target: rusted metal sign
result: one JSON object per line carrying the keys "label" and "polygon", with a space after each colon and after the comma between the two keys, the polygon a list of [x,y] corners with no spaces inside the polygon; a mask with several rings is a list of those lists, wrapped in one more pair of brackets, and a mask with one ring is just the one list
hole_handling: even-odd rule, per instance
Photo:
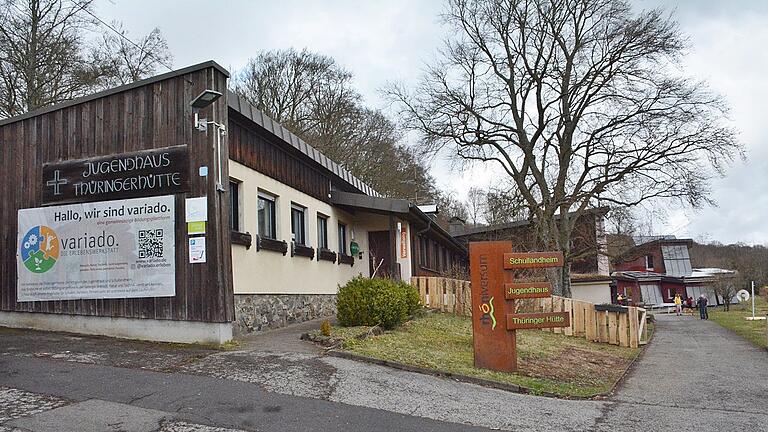
{"label": "rusted metal sign", "polygon": [[513,253],[513,244],[507,241],[473,242],[469,243],[470,257],[470,265],[474,354],[474,363],[476,367],[508,372],[517,372],[516,337],[516,329],[534,329],[570,326],[570,312],[538,313],[515,313],[515,299],[551,297],[551,284],[544,282],[514,282],[515,270],[534,268],[561,267],[564,263],[563,254],[559,252]]}
{"label": "rusted metal sign", "polygon": [[469,244],[471,281],[473,334],[474,350],[474,363],[476,367],[502,371],[513,372],[517,370],[517,361],[515,343],[516,333],[507,331],[504,320],[507,312],[514,311],[514,304],[509,309],[505,300],[504,283],[512,281],[512,273],[503,271],[503,260],[504,254],[513,250],[512,243],[507,241],[495,242],[473,242]]}
{"label": "rusted metal sign", "polygon": [[512,270],[534,268],[563,267],[564,259],[562,252],[533,252],[531,253],[510,253],[504,254],[504,269],[508,270]]}
{"label": "rusted metal sign", "polygon": [[537,298],[546,298],[551,296],[551,284],[547,282],[525,282],[521,283],[507,283],[504,286],[506,300]]}
{"label": "rusted metal sign", "polygon": [[550,312],[548,313],[528,313],[508,314],[506,317],[506,326],[507,330],[535,329],[561,327],[570,327],[570,312]]}

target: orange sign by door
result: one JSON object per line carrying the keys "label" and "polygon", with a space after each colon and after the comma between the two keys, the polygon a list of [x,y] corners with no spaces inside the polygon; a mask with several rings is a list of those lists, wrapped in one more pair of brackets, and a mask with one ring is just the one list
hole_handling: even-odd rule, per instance
{"label": "orange sign by door", "polygon": [[400,233],[400,257],[403,258],[407,258],[408,256],[408,240],[407,229],[403,226]]}

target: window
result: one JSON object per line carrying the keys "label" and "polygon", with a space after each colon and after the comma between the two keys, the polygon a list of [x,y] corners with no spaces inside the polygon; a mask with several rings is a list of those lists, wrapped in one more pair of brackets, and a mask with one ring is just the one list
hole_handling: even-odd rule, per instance
{"label": "window", "polygon": [[651,270],[655,269],[654,268],[654,264],[653,255],[649,254],[650,255],[646,255],[646,269]]}
{"label": "window", "polygon": [[240,193],[239,189],[240,183],[231,179],[229,182],[230,206],[230,229],[233,231],[240,231],[240,212],[239,197]]}
{"label": "window", "polygon": [[347,240],[346,225],[342,223],[338,223],[338,231],[339,253],[345,255],[347,254]]}
{"label": "window", "polygon": [[673,288],[668,288],[668,298],[673,299],[674,299],[675,295],[677,294],[675,289]]}
{"label": "window", "polygon": [[293,241],[299,245],[307,245],[306,236],[305,208],[296,204],[292,204],[291,209],[291,224]]}
{"label": "window", "polygon": [[327,231],[328,217],[318,213],[317,218],[317,234],[318,232],[317,247],[320,249],[328,249],[328,235]]}
{"label": "window", "polygon": [[276,230],[276,197],[262,193],[260,193],[258,197],[258,233],[261,238],[276,239],[277,235]]}

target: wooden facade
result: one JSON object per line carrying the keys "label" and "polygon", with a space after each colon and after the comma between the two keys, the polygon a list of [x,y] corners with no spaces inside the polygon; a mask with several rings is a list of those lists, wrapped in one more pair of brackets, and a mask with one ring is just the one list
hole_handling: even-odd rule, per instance
{"label": "wooden facade", "polygon": [[269,140],[269,135],[263,129],[246,119],[237,119],[233,115],[229,122],[229,142],[231,159],[322,201],[328,202],[332,180],[307,162],[301,160],[276,142],[276,136]]}
{"label": "wooden facade", "polygon": [[[0,121],[0,169],[6,179],[0,183],[2,247],[0,251],[0,311],[33,312],[58,314],[196,321],[222,323],[232,321],[234,314],[227,195],[216,190],[215,179],[216,153],[214,128],[206,134],[194,129],[191,101],[206,88],[226,94],[228,73],[213,61],[198,65],[6,120]],[[16,261],[17,211],[22,208],[40,207],[42,203],[42,167],[46,163],[173,146],[186,145],[189,151],[190,184],[188,193],[176,194],[176,297],[28,302],[18,303],[16,297],[17,266]],[[207,196],[209,205],[207,228],[207,260],[205,264],[192,265],[188,264],[186,225],[184,221],[184,198]],[[228,113],[226,96],[199,112],[202,116],[227,125]],[[220,149],[223,162],[222,178],[227,179],[227,147],[225,138]],[[196,175],[200,166],[209,166],[211,174],[207,178]]]}
{"label": "wooden facade", "polygon": [[419,234],[414,234],[411,239],[411,243],[413,247],[412,261],[413,275],[426,277],[433,276],[459,277],[463,278],[467,278],[467,256],[466,251],[447,241],[440,241],[439,237]]}
{"label": "wooden facade", "polygon": [[[599,256],[604,248],[604,239],[598,238],[598,233],[601,229],[601,221],[607,212],[607,208],[602,207],[589,210],[580,215],[572,234],[572,242],[571,253],[569,257],[572,273],[581,274],[600,274]],[[462,242],[508,240],[513,241],[516,252],[527,252],[541,249],[540,242],[530,221],[524,220],[499,225],[472,227],[468,227],[461,225],[453,225],[450,230],[451,234]]]}

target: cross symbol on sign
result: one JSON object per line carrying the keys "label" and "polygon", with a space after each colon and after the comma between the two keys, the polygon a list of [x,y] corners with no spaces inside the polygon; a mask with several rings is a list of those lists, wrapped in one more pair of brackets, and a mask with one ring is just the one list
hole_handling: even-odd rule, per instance
{"label": "cross symbol on sign", "polygon": [[54,189],[54,195],[61,195],[60,186],[68,183],[68,180],[60,178],[60,170],[55,170],[53,179],[46,182],[46,186],[52,186]]}

